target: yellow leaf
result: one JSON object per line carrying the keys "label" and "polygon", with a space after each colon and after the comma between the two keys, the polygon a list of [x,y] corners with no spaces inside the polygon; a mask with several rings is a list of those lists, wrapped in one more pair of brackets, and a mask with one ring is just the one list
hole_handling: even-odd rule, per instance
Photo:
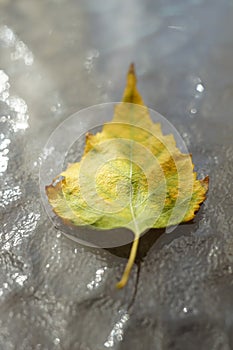
{"label": "yellow leaf", "polygon": [[147,108],[144,104],[136,86],[136,78],[133,64],[131,64],[128,73],[126,86],[121,104],[116,105],[113,120],[103,126],[102,131],[94,135],[86,134],[86,143],[83,156],[80,162],[72,164],[58,176],[63,176],[62,180],[46,187],[48,199],[54,211],[67,224],[79,226],[91,226],[97,229],[105,230],[120,227],[126,227],[134,233],[135,237],[128,262],[121,280],[117,285],[121,289],[126,283],[135,259],[140,235],[150,228],[161,228],[192,220],[205,198],[208,187],[208,177],[202,180],[196,178],[190,154],[182,154],[177,147],[173,135],[163,135],[160,124],[152,122]]}

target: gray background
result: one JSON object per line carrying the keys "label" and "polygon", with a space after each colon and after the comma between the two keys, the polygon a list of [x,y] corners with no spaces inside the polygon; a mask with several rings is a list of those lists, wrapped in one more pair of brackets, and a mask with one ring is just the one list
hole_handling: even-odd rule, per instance
{"label": "gray background", "polygon": [[[232,115],[233,105],[233,4],[231,0],[151,0],[67,1],[63,0],[17,1],[0,0],[0,194],[1,225],[0,278],[0,350],[54,349],[101,350],[106,349],[197,349],[226,350],[233,349],[233,284],[232,187],[233,155],[232,137],[233,131]],[[126,262],[127,249],[110,251],[85,248],[67,239],[54,228],[41,205],[38,178],[41,151],[50,133],[69,115],[87,106],[104,102],[120,100],[125,81],[125,74],[131,61],[135,62],[138,74],[139,88],[147,105],[165,116],[178,130],[192,153],[199,176],[210,175],[210,188],[207,200],[192,223],[178,226],[170,235],[154,231],[141,244],[138,262],[134,267],[128,284],[122,292],[115,289],[115,282],[120,278]]]}

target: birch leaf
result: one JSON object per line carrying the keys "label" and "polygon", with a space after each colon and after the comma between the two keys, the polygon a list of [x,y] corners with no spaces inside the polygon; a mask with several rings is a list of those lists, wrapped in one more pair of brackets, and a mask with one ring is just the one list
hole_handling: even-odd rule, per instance
{"label": "birch leaf", "polygon": [[163,228],[192,220],[205,198],[208,187],[208,177],[198,181],[190,154],[182,154],[177,147],[173,135],[163,135],[160,124],[152,122],[148,111],[136,87],[136,78],[133,64],[131,64],[127,77],[127,82],[121,103],[116,105],[113,120],[103,126],[102,131],[94,135],[86,134],[86,143],[83,156],[80,162],[72,164],[58,176],[63,176],[59,182],[56,177],[51,185],[46,187],[47,197],[55,213],[67,224],[78,226],[90,226],[97,229],[107,230],[119,227],[129,228],[135,236],[128,262],[121,280],[116,287],[121,288],[126,284],[135,259],[140,235],[150,228]]}

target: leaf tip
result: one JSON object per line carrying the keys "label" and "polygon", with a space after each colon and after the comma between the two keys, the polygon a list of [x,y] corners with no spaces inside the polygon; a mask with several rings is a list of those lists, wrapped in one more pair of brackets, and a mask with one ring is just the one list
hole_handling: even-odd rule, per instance
{"label": "leaf tip", "polygon": [[88,153],[92,148],[93,146],[92,147],[92,142],[93,134],[89,132],[88,131],[85,135],[85,140],[86,140],[85,144],[84,155]]}
{"label": "leaf tip", "polygon": [[123,96],[122,102],[131,103],[142,105],[144,105],[144,103],[136,87],[137,83],[137,80],[135,71],[135,67],[134,63],[131,63],[128,70],[126,86]]}
{"label": "leaf tip", "polygon": [[45,187],[45,191],[48,197],[49,197],[49,196],[51,192],[52,190],[53,192],[54,186],[52,184],[50,185],[46,185]]}
{"label": "leaf tip", "polygon": [[204,188],[206,191],[207,193],[209,186],[209,176],[206,176],[205,178],[201,180],[201,183]]}
{"label": "leaf tip", "polygon": [[135,76],[135,64],[132,62],[129,67],[128,74],[134,74]]}

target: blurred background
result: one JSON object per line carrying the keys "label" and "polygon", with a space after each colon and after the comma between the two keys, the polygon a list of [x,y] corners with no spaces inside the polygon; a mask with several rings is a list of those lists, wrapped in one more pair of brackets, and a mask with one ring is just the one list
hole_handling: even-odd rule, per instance
{"label": "blurred background", "polygon": [[[77,350],[130,349],[170,349],[189,350],[203,349],[233,350],[233,251],[232,220],[233,124],[232,116],[233,104],[233,4],[231,0],[144,0],[106,0],[63,0],[0,0],[0,245],[0,350],[34,350],[73,349]],[[85,248],[67,239],[53,227],[41,205],[38,176],[43,147],[53,130],[72,113],[95,104],[121,100],[127,69],[131,62],[135,62],[138,78],[138,86],[146,104],[167,118],[179,131],[191,153],[200,177],[210,174],[210,188],[207,201],[191,224],[178,226],[173,233],[162,235],[154,231],[150,243],[143,241],[139,258],[126,288],[121,291],[115,290],[115,282],[120,278],[126,262],[126,255],[117,252]]]}

